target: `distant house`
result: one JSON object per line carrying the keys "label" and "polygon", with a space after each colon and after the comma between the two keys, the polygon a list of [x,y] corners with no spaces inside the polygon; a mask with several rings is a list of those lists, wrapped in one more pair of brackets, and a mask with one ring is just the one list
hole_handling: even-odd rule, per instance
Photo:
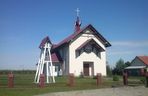
{"label": "distant house", "polygon": [[131,65],[131,66],[125,68],[125,69],[128,73],[128,75],[139,76],[144,75],[144,70],[147,66],[148,68],[148,56],[137,56],[132,60]]}

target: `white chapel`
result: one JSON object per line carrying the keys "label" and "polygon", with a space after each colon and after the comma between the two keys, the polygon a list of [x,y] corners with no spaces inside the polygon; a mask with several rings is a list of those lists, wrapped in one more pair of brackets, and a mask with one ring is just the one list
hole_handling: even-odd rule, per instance
{"label": "white chapel", "polygon": [[[106,48],[111,46],[111,45],[95,28],[90,24],[87,25],[82,28],[81,29],[81,25],[78,14],[77,17],[75,25],[75,32],[74,32],[69,36],[57,44],[52,44],[51,51],[51,56],[53,67],[53,74],[54,76],[67,75],[70,73],[74,73],[75,76],[81,76],[79,75],[90,76],[94,76],[98,73],[100,73],[104,76],[106,76]],[[48,36],[42,40],[42,41],[40,45],[41,47],[46,41],[51,42]]]}

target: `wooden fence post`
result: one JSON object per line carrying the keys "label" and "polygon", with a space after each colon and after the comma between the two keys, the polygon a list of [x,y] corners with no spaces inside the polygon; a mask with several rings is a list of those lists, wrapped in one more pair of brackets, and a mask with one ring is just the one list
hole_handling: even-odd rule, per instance
{"label": "wooden fence post", "polygon": [[71,88],[72,87],[75,85],[75,81],[74,78],[75,80],[74,75],[73,73],[70,73],[68,77],[68,84]]}
{"label": "wooden fence post", "polygon": [[8,74],[8,86],[9,88],[13,88],[14,86],[14,76],[12,72]]}
{"label": "wooden fence post", "polygon": [[102,74],[101,73],[97,73],[96,78],[96,85],[99,86],[102,82]]}
{"label": "wooden fence post", "polygon": [[124,85],[128,85],[128,77],[127,72],[123,72],[123,83]]}
{"label": "wooden fence post", "polygon": [[45,86],[45,76],[46,75],[42,74],[41,73],[39,83],[39,87],[42,88]]}
{"label": "wooden fence post", "polygon": [[146,84],[145,86],[148,88],[148,73],[147,71],[145,75],[146,81],[145,85]]}

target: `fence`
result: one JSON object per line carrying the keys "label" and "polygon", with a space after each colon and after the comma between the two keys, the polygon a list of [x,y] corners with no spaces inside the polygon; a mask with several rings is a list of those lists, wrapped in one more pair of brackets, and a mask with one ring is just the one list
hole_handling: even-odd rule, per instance
{"label": "fence", "polygon": [[[83,89],[83,88],[85,89],[94,88],[107,87],[111,87],[112,85],[119,86],[117,85],[122,86],[123,86],[123,78],[121,77],[119,81],[114,81],[110,78],[109,80],[108,77],[103,77],[99,74],[98,73],[98,77],[96,75],[96,78],[94,79],[87,77],[88,78],[78,77],[74,77],[70,78],[69,76],[69,81],[67,76],[65,77],[56,77],[56,82],[55,84],[45,84],[45,87],[50,87],[52,85],[52,86],[65,87],[70,87],[66,85],[72,83],[72,85],[70,85],[75,87],[73,88],[78,88],[76,87]],[[13,73],[14,75],[14,87],[17,88],[21,87],[26,88],[35,88],[39,86],[32,81],[34,81],[34,77],[35,73],[34,71],[30,71],[28,72],[17,72]],[[8,74],[5,74],[9,72],[1,72],[0,75],[0,88],[8,87]],[[143,83],[142,84],[142,79],[140,78],[137,79],[133,78],[128,78],[128,83],[129,85],[133,84],[142,85]],[[99,77],[101,77],[101,78],[97,78]],[[72,78],[73,80],[73,81],[71,80]]]}

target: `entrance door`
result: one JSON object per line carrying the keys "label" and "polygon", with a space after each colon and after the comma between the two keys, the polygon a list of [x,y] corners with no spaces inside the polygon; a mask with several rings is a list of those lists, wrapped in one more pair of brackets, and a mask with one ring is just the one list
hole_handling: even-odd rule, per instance
{"label": "entrance door", "polygon": [[84,76],[89,76],[89,65],[90,64],[87,63],[83,64],[83,66]]}

